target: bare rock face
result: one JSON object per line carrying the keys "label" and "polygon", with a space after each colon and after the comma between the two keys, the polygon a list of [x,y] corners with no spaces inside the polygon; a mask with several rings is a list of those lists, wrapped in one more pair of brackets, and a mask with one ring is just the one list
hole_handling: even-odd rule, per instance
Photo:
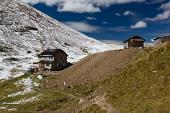
{"label": "bare rock face", "polygon": [[[6,48],[6,51],[0,52],[0,79],[10,76],[11,70],[17,73],[15,75],[22,74],[23,70],[28,69],[32,62],[36,61],[36,55],[40,52],[48,48],[59,48],[64,50],[69,56],[69,61],[76,61],[90,53],[93,53],[103,51],[110,49],[109,47],[102,43],[94,39],[88,37],[82,34],[51,18],[37,10],[26,4],[25,4],[19,0],[0,0],[0,48]],[[10,57],[19,59],[16,61],[4,62],[3,58],[4,59],[10,59]]]}

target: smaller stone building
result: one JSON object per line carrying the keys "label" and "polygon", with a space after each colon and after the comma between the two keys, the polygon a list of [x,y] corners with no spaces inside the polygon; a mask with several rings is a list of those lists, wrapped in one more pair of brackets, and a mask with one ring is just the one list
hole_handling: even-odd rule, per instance
{"label": "smaller stone building", "polygon": [[142,38],[138,36],[134,36],[128,39],[123,42],[124,44],[124,48],[129,48],[133,47],[138,48],[143,48],[144,46],[145,39]]}
{"label": "smaller stone building", "polygon": [[170,35],[165,35],[167,36],[160,36],[153,39],[152,39],[155,45],[157,45],[161,44],[165,42],[169,42],[170,40]]}

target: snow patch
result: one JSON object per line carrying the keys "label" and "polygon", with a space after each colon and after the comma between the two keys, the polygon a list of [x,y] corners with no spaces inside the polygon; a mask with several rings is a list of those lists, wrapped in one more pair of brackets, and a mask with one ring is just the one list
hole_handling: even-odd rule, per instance
{"label": "snow patch", "polygon": [[20,100],[14,102],[10,102],[8,103],[9,102],[4,102],[3,105],[17,105],[24,104],[29,102],[38,101],[39,99],[38,98],[42,95],[36,95],[38,96],[34,96],[29,98],[23,98]]}
{"label": "snow patch", "polygon": [[8,97],[14,97],[20,95],[25,95],[25,94],[33,92],[33,83],[30,77],[28,77],[28,78],[20,80],[16,83],[16,84],[20,86],[21,85],[22,85],[24,90],[22,91],[18,91],[20,92],[13,93],[7,96]]}
{"label": "snow patch", "polygon": [[16,111],[16,108],[9,108],[2,106],[0,106],[0,110],[5,110],[12,111]]}
{"label": "snow patch", "polygon": [[8,108],[6,107],[0,106],[0,110],[6,110]]}
{"label": "snow patch", "polygon": [[41,75],[39,75],[38,74],[37,79],[42,80],[43,80],[43,76]]}

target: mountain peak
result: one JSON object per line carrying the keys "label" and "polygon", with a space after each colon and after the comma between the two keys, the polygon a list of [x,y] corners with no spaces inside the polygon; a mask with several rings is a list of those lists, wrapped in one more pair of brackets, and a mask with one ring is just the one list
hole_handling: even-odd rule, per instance
{"label": "mountain peak", "polygon": [[[50,17],[46,15],[26,4],[18,0],[0,0],[0,44],[1,48],[6,48],[6,52],[0,52],[1,59],[0,60],[1,65],[0,66],[1,71],[0,72],[0,79],[9,76],[9,73],[11,73],[11,69],[15,74],[12,75],[23,74],[24,70],[28,69],[34,60],[36,62],[36,55],[40,52],[45,49],[49,49],[58,48],[64,50],[69,56],[69,61],[73,62],[77,61],[85,56],[89,54],[103,51],[112,49],[106,45],[79,32]],[[12,58],[10,57],[19,59],[16,61],[12,61],[8,59]],[[31,50],[31,54],[26,53]]]}

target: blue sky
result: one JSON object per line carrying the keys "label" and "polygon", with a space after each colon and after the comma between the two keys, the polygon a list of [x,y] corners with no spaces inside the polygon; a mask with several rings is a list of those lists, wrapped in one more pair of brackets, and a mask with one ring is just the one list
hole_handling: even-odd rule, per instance
{"label": "blue sky", "polygon": [[148,41],[152,38],[157,36],[162,35],[170,34],[170,0],[93,0],[38,0],[22,0],[28,3],[37,9],[56,19],[89,36],[101,40],[115,40],[122,41],[134,35],[140,35]]}

